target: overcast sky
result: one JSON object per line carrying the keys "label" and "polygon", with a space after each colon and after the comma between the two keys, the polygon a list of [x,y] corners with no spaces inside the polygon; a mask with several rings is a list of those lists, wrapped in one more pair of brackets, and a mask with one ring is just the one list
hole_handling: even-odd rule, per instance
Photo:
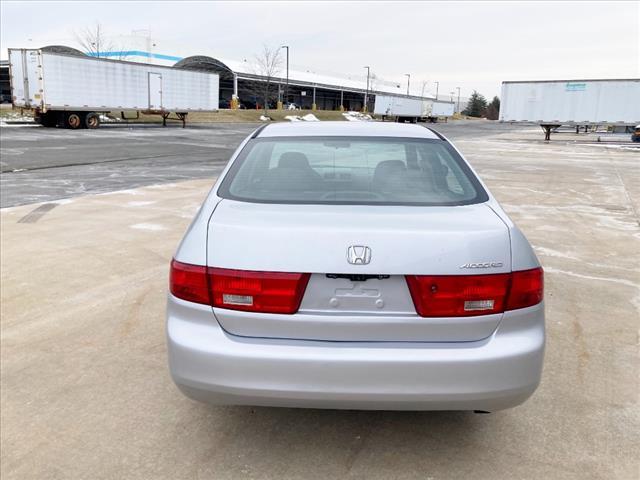
{"label": "overcast sky", "polygon": [[364,64],[383,79],[406,84],[405,72],[411,74],[413,91],[419,93],[423,79],[429,81],[428,91],[435,89],[433,82],[439,81],[441,95],[461,86],[463,97],[475,89],[489,97],[499,94],[501,80],[523,79],[640,78],[640,2],[587,1],[555,2],[263,2],[107,2],[1,1],[1,57],[7,58],[6,47],[38,47],[50,44],[77,45],[73,33],[99,20],[109,35],[129,35],[132,30],[149,29],[158,53],[205,54],[230,59],[252,58],[265,45],[289,44],[292,64],[310,67],[319,71],[362,74]]}

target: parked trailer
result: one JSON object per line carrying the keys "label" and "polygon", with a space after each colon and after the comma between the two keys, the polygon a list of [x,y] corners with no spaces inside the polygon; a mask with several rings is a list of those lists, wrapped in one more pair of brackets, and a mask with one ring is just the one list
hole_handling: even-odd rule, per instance
{"label": "parked trailer", "polygon": [[445,118],[452,117],[454,113],[455,105],[453,102],[448,102],[433,100],[425,100],[425,106],[424,115],[429,119],[435,119],[443,117]]}
{"label": "parked trailer", "polygon": [[576,126],[576,133],[581,126],[588,127],[594,125],[632,126],[640,123],[640,79],[621,79],[619,80],[572,80],[550,81],[506,81],[502,83],[501,103],[499,119],[503,122],[531,122],[540,124],[545,133],[545,140],[549,140],[551,131],[562,125]]}
{"label": "parked trailer", "polygon": [[135,111],[138,116],[141,112],[162,115],[164,125],[171,112],[175,113],[184,126],[188,112],[219,110],[219,76],[214,74],[153,65],[89,57],[72,56],[32,49],[9,49],[11,94],[14,107],[33,110],[37,121],[47,127],[63,126],[67,128],[97,128],[100,124],[100,114],[119,110],[124,119],[124,111]]}
{"label": "parked trailer", "polygon": [[414,123],[420,121],[429,121],[433,122],[437,121],[438,117],[448,117],[453,115],[454,109],[454,103],[438,101],[434,99],[417,98],[413,97],[376,95],[374,107],[374,114],[382,116],[385,119],[390,118],[399,122],[409,122]]}
{"label": "parked trailer", "polygon": [[396,121],[408,121],[414,123],[422,116],[423,106],[422,99],[407,97],[375,95],[374,114],[381,115],[383,119],[390,118]]}

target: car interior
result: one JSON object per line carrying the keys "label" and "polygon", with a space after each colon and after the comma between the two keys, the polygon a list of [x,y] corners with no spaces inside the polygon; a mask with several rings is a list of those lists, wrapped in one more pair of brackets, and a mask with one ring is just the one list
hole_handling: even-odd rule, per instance
{"label": "car interior", "polygon": [[298,145],[273,145],[263,149],[252,159],[247,158],[231,188],[232,193],[242,197],[248,196],[261,199],[308,200],[330,201],[335,200],[370,200],[375,202],[414,201],[421,202],[453,201],[475,197],[475,191],[462,171],[455,164],[456,172],[444,163],[455,163],[436,149],[396,144],[392,148],[383,146],[378,151],[368,145],[369,151],[362,147],[349,148],[342,145],[335,147],[334,142],[326,142],[330,145],[314,145],[303,153]]}

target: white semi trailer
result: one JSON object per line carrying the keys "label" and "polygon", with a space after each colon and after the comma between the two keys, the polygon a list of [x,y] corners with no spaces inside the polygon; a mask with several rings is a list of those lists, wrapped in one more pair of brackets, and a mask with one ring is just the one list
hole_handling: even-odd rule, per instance
{"label": "white semi trailer", "polygon": [[499,120],[503,122],[527,122],[540,124],[545,133],[545,139],[549,140],[551,131],[561,125],[580,126],[588,127],[594,125],[634,126],[640,123],[640,79],[624,79],[620,80],[572,80],[550,81],[504,81],[502,87]]}
{"label": "white semi trailer", "polygon": [[162,115],[164,125],[171,112],[175,113],[185,126],[187,113],[197,111],[214,111],[219,109],[219,76],[214,74],[154,65],[82,56],[74,56],[31,49],[9,49],[9,61],[12,104],[17,108],[33,110],[37,121],[47,127],[62,126],[68,128],[97,128],[100,124],[100,113],[120,111],[124,119],[124,112],[149,113]]}
{"label": "white semi trailer", "polygon": [[429,119],[435,119],[444,117],[445,119],[453,116],[455,108],[455,104],[453,102],[449,102],[434,100],[429,100],[424,102],[424,112],[425,116]]}
{"label": "white semi trailer", "polygon": [[454,104],[451,102],[443,102],[432,99],[387,95],[375,95],[374,114],[382,116],[385,119],[392,119],[399,122],[409,122],[414,123],[420,121],[426,121],[435,122],[439,118],[452,116],[454,112]]}

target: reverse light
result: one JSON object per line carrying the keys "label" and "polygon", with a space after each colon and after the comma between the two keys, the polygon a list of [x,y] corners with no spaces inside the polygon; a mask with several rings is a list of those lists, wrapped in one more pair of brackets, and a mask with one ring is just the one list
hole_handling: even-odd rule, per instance
{"label": "reverse light", "polygon": [[543,298],[543,272],[542,267],[530,270],[499,274],[477,275],[407,275],[406,279],[417,313],[423,317],[453,317],[486,315],[533,306],[541,302]]}
{"label": "reverse light", "polygon": [[247,295],[240,295],[222,294],[222,303],[226,305],[249,305],[247,306],[253,305],[253,296]]}
{"label": "reverse light", "polygon": [[473,300],[469,301],[464,301],[464,311],[471,311],[490,310],[494,309],[495,300]]}

